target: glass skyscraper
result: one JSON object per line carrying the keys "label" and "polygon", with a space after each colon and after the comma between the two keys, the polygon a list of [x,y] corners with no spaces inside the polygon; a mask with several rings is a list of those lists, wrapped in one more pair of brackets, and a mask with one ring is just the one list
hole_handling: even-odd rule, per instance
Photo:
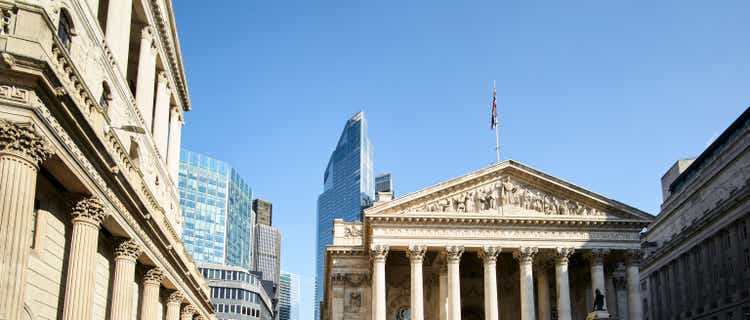
{"label": "glass skyscraper", "polygon": [[300,283],[299,275],[282,271],[280,279],[279,315],[279,320],[299,320]]}
{"label": "glass skyscraper", "polygon": [[320,302],[323,296],[324,251],[326,246],[332,244],[332,238],[333,220],[339,218],[349,221],[360,221],[362,208],[369,206],[374,199],[373,148],[367,134],[367,122],[363,113],[359,112],[348,120],[327,165],[323,178],[324,192],[318,197],[317,212],[316,282],[315,300],[314,305],[316,319],[320,319]]}
{"label": "glass skyscraper", "polygon": [[180,158],[179,182],[180,202],[183,220],[182,237],[187,250],[197,262],[210,264],[229,265],[247,268],[251,267],[251,250],[254,216],[252,209],[252,190],[235,169],[231,168],[227,163],[198,153],[183,149]]}

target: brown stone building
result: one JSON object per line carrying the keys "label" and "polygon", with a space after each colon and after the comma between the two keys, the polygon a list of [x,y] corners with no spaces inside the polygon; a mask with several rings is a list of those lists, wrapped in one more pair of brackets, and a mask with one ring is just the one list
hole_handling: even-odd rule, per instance
{"label": "brown stone building", "polygon": [[182,116],[190,107],[171,0],[0,0],[0,201],[0,320],[47,319],[79,320],[84,319],[209,319],[213,313],[207,285],[180,240],[180,211],[176,183]]}

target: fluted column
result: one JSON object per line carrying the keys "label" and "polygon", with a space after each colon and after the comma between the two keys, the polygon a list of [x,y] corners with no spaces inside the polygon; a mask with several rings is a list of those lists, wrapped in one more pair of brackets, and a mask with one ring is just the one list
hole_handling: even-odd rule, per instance
{"label": "fluted column", "polygon": [[141,309],[141,320],[158,320],[157,310],[158,312],[159,295],[159,291],[164,275],[161,269],[157,267],[154,267],[146,272],[144,276],[143,293]]}
{"label": "fluted column", "polygon": [[152,122],[154,107],[154,89],[156,78],[156,61],[157,49],[154,42],[153,27],[147,26],[141,30],[140,54],[139,53],[138,69],[136,89],[136,103],[145,123],[145,130],[150,131],[152,127]]}
{"label": "fluted column", "polygon": [[106,215],[103,203],[99,199],[91,197],[77,202],[72,211],[73,224],[64,297],[63,320],[70,320],[91,319],[93,293],[95,282],[95,261],[98,243],[98,235],[101,224]]}
{"label": "fluted column", "polygon": [[448,292],[447,285],[448,287],[447,274],[447,267],[445,263],[442,263],[440,267],[439,274],[439,320],[447,320],[448,314]]}
{"label": "fluted column", "polygon": [[136,259],[140,255],[141,251],[140,247],[135,240],[130,239],[122,242],[115,248],[115,268],[112,293],[110,319],[113,320],[132,320],[133,298],[133,283],[135,275]]}
{"label": "fluted column", "polygon": [[118,0],[109,2],[105,35],[106,41],[115,59],[117,65],[124,76],[127,75],[128,58],[129,50],[129,45],[132,9],[132,0]]}
{"label": "fluted column", "polygon": [[594,297],[594,302],[596,297],[596,291],[598,290],[603,297],[604,302],[603,305],[603,311],[607,311],[606,292],[605,288],[604,269],[603,260],[609,253],[609,249],[592,249],[588,256],[590,261],[591,282],[592,294]]}
{"label": "fluted column", "polygon": [[181,313],[180,320],[193,320],[193,317],[196,312],[196,309],[192,305],[188,305],[183,308]]}
{"label": "fluted column", "polygon": [[179,163],[180,154],[181,132],[183,121],[179,108],[175,106],[176,107],[171,108],[170,119],[169,140],[168,145],[167,162],[170,175],[175,185],[178,183]]}
{"label": "fluted column", "polygon": [[538,252],[538,248],[534,247],[522,247],[514,252],[514,258],[519,261],[520,275],[520,284],[521,316],[521,320],[535,320],[534,284],[533,275],[533,261],[534,257]]}
{"label": "fluted column", "polygon": [[371,255],[373,263],[373,295],[372,299],[373,307],[372,311],[373,313],[373,320],[386,320],[386,283],[385,285],[386,260],[388,252],[388,245],[373,245],[371,249]]}
{"label": "fluted column", "polygon": [[571,309],[571,305],[569,284],[568,267],[569,258],[574,252],[574,248],[556,248],[555,267],[557,300],[558,320],[572,320]]}
{"label": "fluted column", "polygon": [[28,234],[32,219],[38,165],[50,156],[49,148],[42,138],[30,125],[20,124],[0,120],[0,271],[0,319],[8,319],[13,320],[20,319],[23,309],[23,300],[25,296],[30,240]]}
{"label": "fluted column", "polygon": [[448,300],[449,298],[448,306],[448,320],[461,320],[461,307],[460,284],[460,259],[464,251],[464,246],[449,246],[446,248],[447,260],[448,284]]}
{"label": "fluted column", "polygon": [[415,246],[417,245],[408,247],[407,254],[410,261],[411,271],[411,320],[424,320],[423,283],[423,278],[422,269],[423,259],[426,252],[426,246]]}
{"label": "fluted column", "polygon": [[498,255],[501,251],[501,247],[485,246],[480,252],[480,256],[483,260],[484,278],[484,298],[485,320],[498,320],[499,318],[497,286],[496,264]]}
{"label": "fluted column", "polygon": [[180,307],[182,302],[184,298],[182,294],[178,291],[174,291],[168,298],[166,314],[166,320],[179,320],[180,314]]}
{"label": "fluted column", "polygon": [[168,79],[168,73],[161,71],[158,76],[157,91],[154,114],[153,125],[153,136],[159,153],[164,161],[166,161],[167,157],[168,138],[170,105],[171,91]]}
{"label": "fluted column", "polygon": [[628,313],[629,320],[643,320],[643,309],[641,296],[639,268],[642,255],[641,250],[631,250],[627,252],[626,270]]}
{"label": "fluted column", "polygon": [[547,272],[547,266],[546,262],[541,262],[541,261],[537,263],[537,269],[535,273],[536,277],[537,284],[538,318],[540,320],[551,320],[552,315],[551,311],[551,296],[549,288],[549,280]]}

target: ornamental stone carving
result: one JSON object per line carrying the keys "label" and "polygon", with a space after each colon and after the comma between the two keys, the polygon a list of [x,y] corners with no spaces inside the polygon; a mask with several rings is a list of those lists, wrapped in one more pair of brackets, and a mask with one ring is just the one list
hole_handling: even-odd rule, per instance
{"label": "ornamental stone carving", "polygon": [[483,246],[479,253],[480,258],[486,263],[496,263],[497,257],[501,251],[502,249],[501,247],[491,246]]}
{"label": "ornamental stone carving", "polygon": [[160,268],[156,267],[153,268],[149,270],[148,270],[144,276],[144,283],[148,283],[157,284],[161,283],[164,277],[164,273],[163,272]]}
{"label": "ornamental stone carving", "polygon": [[143,27],[141,31],[141,38],[144,39],[149,40],[153,40],[154,38],[154,33],[153,28],[149,27],[151,26],[145,26],[147,27]]}
{"label": "ornamental stone carving", "polygon": [[131,239],[120,242],[115,249],[115,257],[118,259],[126,259],[134,261],[138,258],[142,252],[139,244],[135,240]]}
{"label": "ornamental stone carving", "polygon": [[360,225],[347,224],[344,228],[344,237],[347,238],[360,238],[362,235],[362,227],[361,223]]}
{"label": "ornamental stone carving", "polygon": [[558,263],[562,263],[567,264],[569,261],[569,259],[575,251],[575,249],[571,248],[561,247],[559,247],[555,249],[555,261]]}
{"label": "ornamental stone carving", "polygon": [[586,257],[590,260],[591,264],[597,265],[602,264],[605,257],[610,253],[610,249],[591,249],[586,255]]}
{"label": "ornamental stone carving", "polygon": [[187,305],[182,309],[181,316],[184,319],[192,319],[193,316],[197,311],[195,307],[191,305]]}
{"label": "ornamental stone carving", "polygon": [[9,153],[20,154],[36,165],[38,165],[51,156],[51,152],[46,142],[36,131],[31,124],[25,124],[15,123],[5,120],[0,120],[0,153]]}
{"label": "ornamental stone carving", "polygon": [[446,249],[446,257],[449,263],[450,262],[456,262],[460,261],[460,259],[465,249],[463,246],[447,246]]}
{"label": "ornamental stone carving", "polygon": [[378,261],[382,261],[384,262],[387,256],[389,249],[387,245],[372,245],[371,248],[371,256],[373,260]]}
{"label": "ornamental stone carving", "polygon": [[407,248],[406,254],[409,258],[411,262],[417,262],[422,263],[427,250],[426,246],[418,245],[412,245]]}
{"label": "ornamental stone carving", "polygon": [[642,260],[644,255],[642,250],[638,249],[633,249],[625,251],[626,264],[630,266],[631,265],[636,265],[636,266],[640,265],[641,261]]}
{"label": "ornamental stone carving", "polygon": [[182,303],[182,302],[184,299],[184,297],[182,293],[178,291],[175,291],[171,293],[168,298],[168,302],[173,303]]}
{"label": "ornamental stone carving", "polygon": [[520,247],[518,250],[513,252],[513,257],[521,263],[532,263],[534,258],[537,254],[538,252],[538,248],[536,247]]}
{"label": "ornamental stone carving", "polygon": [[163,84],[162,83],[168,88],[169,88],[169,77],[167,73],[163,71],[158,73],[158,80],[159,84]]}
{"label": "ornamental stone carving", "polygon": [[74,223],[77,221],[85,222],[96,225],[96,226],[100,226],[104,219],[107,215],[104,208],[104,204],[99,199],[95,197],[91,197],[78,201],[74,206],[71,214],[73,218]]}
{"label": "ornamental stone carving", "polygon": [[10,27],[12,23],[13,16],[13,12],[9,9],[2,8],[4,9],[0,9],[0,35],[5,34],[10,34]]}

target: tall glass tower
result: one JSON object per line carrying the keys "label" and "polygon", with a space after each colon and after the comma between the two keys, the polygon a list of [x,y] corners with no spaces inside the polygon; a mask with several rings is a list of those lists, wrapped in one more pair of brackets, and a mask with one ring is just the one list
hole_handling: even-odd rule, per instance
{"label": "tall glass tower", "polygon": [[369,206],[374,199],[373,147],[367,135],[367,122],[363,113],[359,112],[348,120],[327,165],[323,178],[324,192],[318,197],[317,213],[316,282],[316,287],[314,307],[316,319],[320,319],[320,303],[323,297],[324,275],[324,252],[326,246],[332,244],[333,220],[340,218],[349,221],[360,221],[363,208]]}
{"label": "tall glass tower", "polygon": [[252,190],[235,169],[231,168],[227,163],[204,155],[183,149],[181,151],[179,177],[180,204],[183,211],[183,224],[182,237],[187,250],[198,263],[229,265],[247,268],[251,268],[251,250],[254,216],[252,209]]}

